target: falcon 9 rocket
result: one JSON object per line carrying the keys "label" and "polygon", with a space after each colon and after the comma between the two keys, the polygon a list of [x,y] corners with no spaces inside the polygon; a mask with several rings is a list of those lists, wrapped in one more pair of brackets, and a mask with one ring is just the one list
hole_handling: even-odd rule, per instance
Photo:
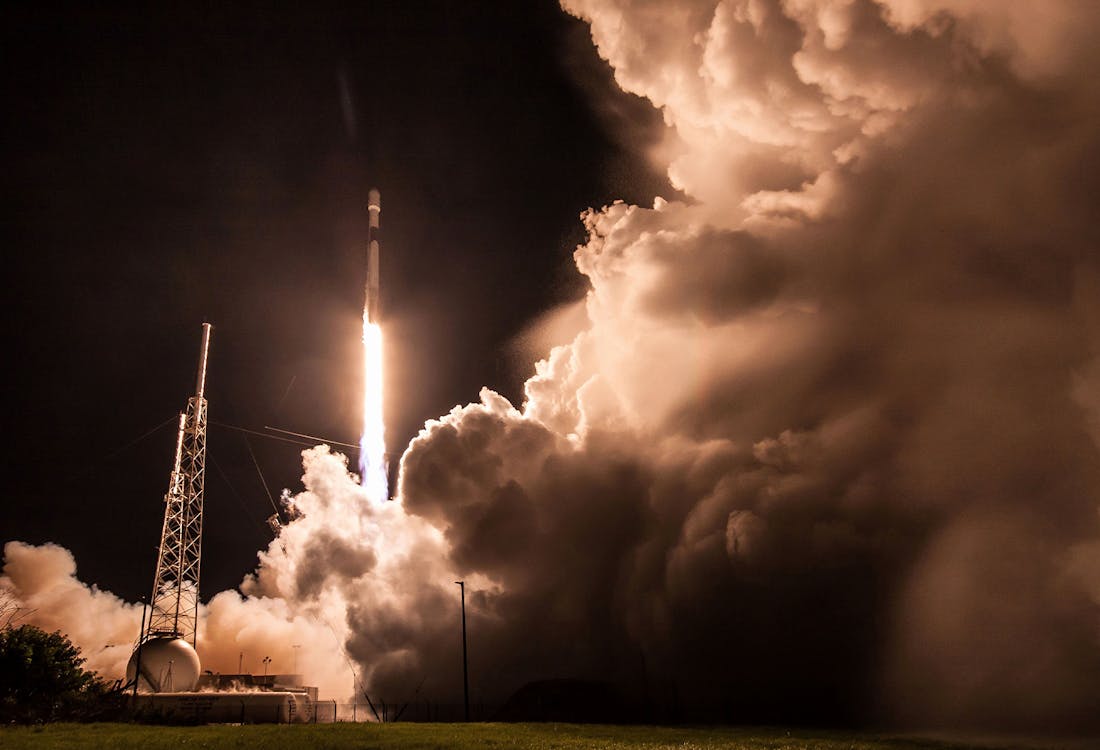
{"label": "falcon 9 rocket", "polygon": [[383,409],[383,346],[381,326],[380,265],[379,227],[381,207],[380,194],[377,189],[371,189],[368,194],[369,226],[368,230],[367,267],[363,317],[364,375],[363,431],[360,443],[360,460],[361,482],[375,502],[384,502],[389,499]]}

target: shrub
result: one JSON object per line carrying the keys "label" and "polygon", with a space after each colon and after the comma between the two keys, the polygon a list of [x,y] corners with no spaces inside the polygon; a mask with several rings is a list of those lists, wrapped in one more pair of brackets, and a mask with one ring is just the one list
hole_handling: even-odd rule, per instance
{"label": "shrub", "polygon": [[34,723],[61,720],[80,720],[96,716],[102,711],[108,691],[106,685],[98,676],[83,669],[84,660],[76,646],[59,632],[49,633],[31,625],[0,630],[0,723]]}

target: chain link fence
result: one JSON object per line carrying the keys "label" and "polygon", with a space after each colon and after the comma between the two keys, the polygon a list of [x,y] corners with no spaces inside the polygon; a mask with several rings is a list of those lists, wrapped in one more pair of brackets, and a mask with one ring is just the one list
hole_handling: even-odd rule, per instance
{"label": "chain link fence", "polygon": [[[411,722],[456,722],[465,720],[464,704],[438,703],[422,700],[398,704],[389,704],[383,701],[370,703],[364,702],[345,703],[332,700],[321,700],[314,704],[313,723],[376,722],[406,721]],[[482,704],[470,704],[470,721],[489,721],[495,713],[495,707]]]}

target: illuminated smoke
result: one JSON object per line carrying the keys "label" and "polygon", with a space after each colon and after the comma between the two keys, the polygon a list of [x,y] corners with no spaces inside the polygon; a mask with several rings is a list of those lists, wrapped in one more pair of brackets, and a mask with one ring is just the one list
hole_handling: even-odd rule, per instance
{"label": "illuminated smoke", "polygon": [[481,672],[512,686],[537,677],[573,676],[607,680],[679,701],[704,715],[754,720],[865,721],[1065,727],[1097,721],[1100,527],[1096,426],[1100,338],[1100,247],[1090,198],[1100,190],[1098,55],[1086,32],[1100,23],[1100,5],[1068,1],[1029,5],[969,0],[773,0],[715,1],[569,0],[565,7],[586,21],[618,84],[660,108],[666,127],[652,155],[687,200],[657,200],[652,208],[614,204],[584,215],[590,238],[574,255],[589,284],[585,329],[538,364],[520,410],[492,393],[424,430],[403,455],[399,495],[406,508],[442,529],[455,567],[493,581],[472,608]]}
{"label": "illuminated smoke", "polygon": [[0,624],[10,617],[13,624],[32,623],[48,631],[62,630],[79,646],[86,661],[85,667],[108,677],[117,678],[122,676],[138,633],[141,616],[141,604],[126,604],[112,594],[81,583],[76,577],[76,563],[68,550],[53,544],[47,544],[37,547],[14,541],[3,545],[4,566],[0,581],[0,591],[8,595],[0,599],[9,611],[0,611]]}
{"label": "illuminated smoke", "polygon": [[383,345],[381,327],[364,316],[363,336],[364,352],[364,378],[363,431],[360,443],[360,473],[362,485],[366,488],[370,499],[376,502],[384,502],[389,498],[383,410]]}

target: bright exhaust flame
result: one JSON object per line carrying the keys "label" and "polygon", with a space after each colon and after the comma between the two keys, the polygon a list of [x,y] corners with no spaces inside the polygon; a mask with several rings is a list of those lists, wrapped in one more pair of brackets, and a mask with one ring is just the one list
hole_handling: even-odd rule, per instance
{"label": "bright exhaust flame", "polygon": [[388,482],[385,450],[383,408],[383,364],[382,333],[379,325],[370,322],[365,314],[363,332],[364,354],[364,389],[363,430],[360,443],[360,473],[362,486],[366,488],[371,499],[382,503],[388,499]]}

